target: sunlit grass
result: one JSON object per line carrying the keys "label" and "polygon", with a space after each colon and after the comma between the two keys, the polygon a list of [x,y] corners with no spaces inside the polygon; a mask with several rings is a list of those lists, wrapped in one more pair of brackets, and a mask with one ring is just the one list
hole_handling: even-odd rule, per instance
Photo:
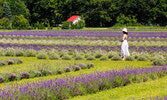
{"label": "sunlit grass", "polygon": [[32,69],[34,69],[32,70],[39,69],[37,68],[41,66],[39,65],[44,63],[49,65],[49,67],[60,67],[69,66],[70,64],[74,65],[72,64],[83,63],[92,63],[96,66],[94,68],[89,70],[90,71],[103,71],[116,69],[117,70],[125,68],[129,68],[133,67],[131,68],[144,67],[150,67],[152,66],[150,61],[131,61],[133,62],[129,61],[113,61],[109,60],[105,61],[100,61],[99,59],[91,61],[85,60],[79,60],[77,61],[73,59],[71,60],[60,60],[62,59],[56,60],[48,60],[50,59],[44,60],[40,60],[35,57],[1,57],[0,60],[1,61],[8,59],[10,59],[17,58],[22,60],[23,62],[23,64],[18,64],[5,66],[1,66],[0,68],[0,70],[1,68],[0,73],[5,73],[25,71]]}

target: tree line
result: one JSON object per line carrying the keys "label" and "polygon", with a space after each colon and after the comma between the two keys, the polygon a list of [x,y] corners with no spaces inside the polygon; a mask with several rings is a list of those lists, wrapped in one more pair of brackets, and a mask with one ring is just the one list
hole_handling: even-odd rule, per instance
{"label": "tree line", "polygon": [[50,26],[54,26],[63,22],[73,15],[80,15],[85,21],[87,27],[109,27],[115,25],[127,25],[131,26],[136,25],[155,25],[166,26],[167,24],[167,0],[0,0],[0,19],[5,18],[3,17],[8,18],[10,22],[13,20],[13,16],[17,17],[19,16],[23,17],[28,21],[29,25],[33,25],[37,23],[41,23],[45,26],[49,25]]}

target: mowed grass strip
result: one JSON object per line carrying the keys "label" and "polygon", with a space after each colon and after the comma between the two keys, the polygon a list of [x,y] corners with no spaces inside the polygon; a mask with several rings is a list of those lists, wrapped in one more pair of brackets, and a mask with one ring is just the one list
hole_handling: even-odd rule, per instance
{"label": "mowed grass strip", "polygon": [[150,100],[150,97],[155,98],[156,98],[156,96],[162,97],[162,98],[167,95],[167,76],[165,77],[164,77],[160,79],[152,80],[147,82],[139,83],[132,84],[124,87],[120,87],[112,89],[99,92],[95,94],[91,94],[84,96],[79,96],[69,99],[72,100],[142,100],[142,99],[146,100]]}
{"label": "mowed grass strip", "polygon": [[[50,66],[48,67],[55,67],[59,66],[60,67],[69,66],[71,64],[86,63],[92,63],[96,66],[93,68],[88,70],[88,73],[90,72],[97,71],[115,70],[117,70],[125,68],[131,68],[146,67],[150,67],[152,66],[150,61],[110,61],[112,60],[100,61],[99,59],[90,61],[86,60],[77,60],[77,61],[73,59],[71,60],[60,60],[62,59],[56,60],[48,60],[50,59],[44,60],[40,60],[35,57],[1,57],[0,60],[1,61],[9,59],[12,59],[17,58],[23,61],[23,64],[19,64],[4,66],[0,66],[0,74],[4,73],[8,73],[19,72],[33,70],[37,70],[40,65],[45,63],[46,64]],[[86,70],[81,71],[84,73],[87,72]]]}

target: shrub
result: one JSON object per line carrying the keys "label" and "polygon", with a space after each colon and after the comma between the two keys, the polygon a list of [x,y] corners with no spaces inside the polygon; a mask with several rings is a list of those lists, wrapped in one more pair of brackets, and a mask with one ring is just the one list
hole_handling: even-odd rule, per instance
{"label": "shrub", "polygon": [[19,59],[11,59],[17,64],[23,63],[23,61]]}
{"label": "shrub", "polygon": [[5,17],[4,16],[1,20],[0,18],[0,28],[5,29],[7,29],[10,24],[9,19]]}
{"label": "shrub", "polygon": [[85,58],[87,58],[92,55],[90,54],[85,54]]}
{"label": "shrub", "polygon": [[10,25],[6,27],[8,28],[6,29],[11,30],[12,28],[12,26]]}
{"label": "shrub", "polygon": [[13,65],[14,64],[14,60],[7,60],[8,65]]}
{"label": "shrub", "polygon": [[2,61],[1,63],[0,61],[0,65],[3,66],[7,65],[7,62],[6,61]]}
{"label": "shrub", "polygon": [[49,54],[49,59],[52,60],[58,60],[59,58],[59,56],[55,53],[51,53],[53,54]]}
{"label": "shrub", "polygon": [[117,23],[116,26],[119,25],[125,25],[129,26],[127,25],[131,26],[135,25],[139,25],[137,22],[137,18],[136,20],[135,16],[126,16],[123,14],[122,14],[116,18]]}
{"label": "shrub", "polygon": [[114,61],[119,61],[123,59],[119,56],[117,55],[115,55],[110,59]]}
{"label": "shrub", "polygon": [[162,56],[160,55],[156,55],[149,60],[152,61],[153,61],[157,59],[161,59],[165,60],[166,59]]}
{"label": "shrub", "polygon": [[74,68],[75,71],[79,71],[80,69],[80,67],[76,65]]}
{"label": "shrub", "polygon": [[153,60],[153,65],[157,65],[155,66],[159,65],[160,66],[165,64],[164,60],[162,59],[157,59],[159,58]]}
{"label": "shrub", "polygon": [[0,56],[4,56],[4,55],[3,51],[0,51]]}
{"label": "shrub", "polygon": [[73,59],[78,60],[83,60],[84,58],[80,55],[78,55]]}
{"label": "shrub", "polygon": [[4,81],[4,79],[1,75],[0,77],[0,83],[3,83]]}
{"label": "shrub", "polygon": [[28,20],[22,15],[16,16],[18,15],[14,15],[12,20],[12,24],[13,28],[20,29],[27,29],[28,27],[29,25],[30,27]]}
{"label": "shrub", "polygon": [[30,78],[30,74],[27,72],[22,72],[20,73],[21,79],[29,79]]}
{"label": "shrub", "polygon": [[69,25],[70,23],[66,21],[62,23],[62,29],[69,29]]}
{"label": "shrub", "polygon": [[42,75],[40,71],[34,71],[34,77],[41,77]]}
{"label": "shrub", "polygon": [[94,67],[94,64],[92,63],[87,63],[87,68],[89,69]]}
{"label": "shrub", "polygon": [[147,53],[141,55],[145,57],[146,57],[147,60],[151,58],[150,57],[148,53],[146,54]]}
{"label": "shrub", "polygon": [[24,56],[29,57],[35,57],[36,55],[36,54],[35,50],[28,50],[26,51]]}
{"label": "shrub", "polygon": [[90,56],[87,57],[87,60],[95,60],[95,57],[90,55]]}
{"label": "shrub", "polygon": [[41,52],[37,55],[37,59],[47,59],[47,54],[46,54],[42,52]]}
{"label": "shrub", "polygon": [[64,55],[68,55],[67,52],[61,51],[63,52],[59,52],[60,57],[63,57]]}
{"label": "shrub", "polygon": [[71,57],[69,55],[65,55],[61,58],[64,60],[71,60]]}
{"label": "shrub", "polygon": [[101,53],[96,53],[95,56],[95,58],[99,58],[103,56]]}
{"label": "shrub", "polygon": [[25,53],[21,50],[16,50],[15,54],[16,53],[15,55],[18,56],[23,56],[24,54]]}
{"label": "shrub", "polygon": [[29,25],[28,30],[31,30],[33,28],[30,26]]}
{"label": "shrub", "polygon": [[133,52],[132,55],[135,59],[137,59],[139,55],[139,53],[135,52]]}
{"label": "shrub", "polygon": [[127,61],[134,61],[134,57],[133,56],[129,56],[124,59]]}
{"label": "shrub", "polygon": [[52,71],[44,69],[41,69],[39,70],[40,72],[43,76],[52,75]]}
{"label": "shrub", "polygon": [[108,60],[108,57],[104,56],[100,57],[101,62],[103,60]]}
{"label": "shrub", "polygon": [[45,29],[45,25],[43,23],[39,23],[37,27],[39,28],[37,29]]}
{"label": "shrub", "polygon": [[147,61],[148,59],[144,56],[140,56],[136,59],[139,61]]}
{"label": "shrub", "polygon": [[78,24],[79,29],[81,29],[85,27],[85,21],[84,20],[80,20],[79,19]]}
{"label": "shrub", "polygon": [[82,69],[86,69],[87,67],[87,65],[85,64],[80,63],[80,64],[77,65]]}
{"label": "shrub", "polygon": [[67,72],[71,72],[71,70],[68,66],[65,70]]}
{"label": "shrub", "polygon": [[108,58],[111,58],[115,55],[113,53],[109,53],[108,56]]}
{"label": "shrub", "polygon": [[73,52],[68,52],[68,55],[73,55]]}
{"label": "shrub", "polygon": [[13,81],[17,79],[16,74],[12,73],[10,73],[6,76],[8,76],[8,80],[11,81]]}
{"label": "shrub", "polygon": [[81,29],[85,27],[85,22],[82,20],[80,20],[74,24],[71,25],[71,29]]}
{"label": "shrub", "polygon": [[57,74],[62,74],[62,72],[63,71],[59,70],[58,69]]}
{"label": "shrub", "polygon": [[8,49],[7,51],[6,49],[5,56],[15,56],[15,54],[14,50],[10,49]]}
{"label": "shrub", "polygon": [[46,72],[47,74],[45,75],[52,75],[52,71],[48,70]]}

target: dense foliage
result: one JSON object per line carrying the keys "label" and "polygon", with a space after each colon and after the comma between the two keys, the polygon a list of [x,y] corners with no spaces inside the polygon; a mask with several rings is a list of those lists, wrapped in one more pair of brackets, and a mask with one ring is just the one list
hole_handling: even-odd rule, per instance
{"label": "dense foliage", "polygon": [[14,17],[13,15],[12,25],[14,28],[19,29],[27,29],[29,25],[29,23],[27,19],[25,19],[23,15],[18,15],[20,16],[15,15]]}
{"label": "dense foliage", "polygon": [[[85,20],[86,24],[86,26],[96,27],[100,27],[116,25],[141,25],[139,24],[146,25],[157,25],[166,26],[167,24],[167,20],[166,22],[167,16],[167,1],[165,0],[127,0],[129,1],[121,0],[88,0],[84,1],[80,0],[40,0],[41,1],[35,0],[6,0],[4,3],[4,0],[0,0],[0,8],[3,8],[3,5],[9,5],[9,10],[4,10],[4,11],[0,9],[0,18],[5,17],[7,12],[9,15],[24,15],[25,18],[29,20],[30,24],[34,24],[38,22],[43,23],[46,27],[49,22],[51,26],[55,26],[58,24],[60,24],[65,21],[70,17],[73,15],[79,15]],[[10,12],[10,8],[12,14],[9,14]]]}

